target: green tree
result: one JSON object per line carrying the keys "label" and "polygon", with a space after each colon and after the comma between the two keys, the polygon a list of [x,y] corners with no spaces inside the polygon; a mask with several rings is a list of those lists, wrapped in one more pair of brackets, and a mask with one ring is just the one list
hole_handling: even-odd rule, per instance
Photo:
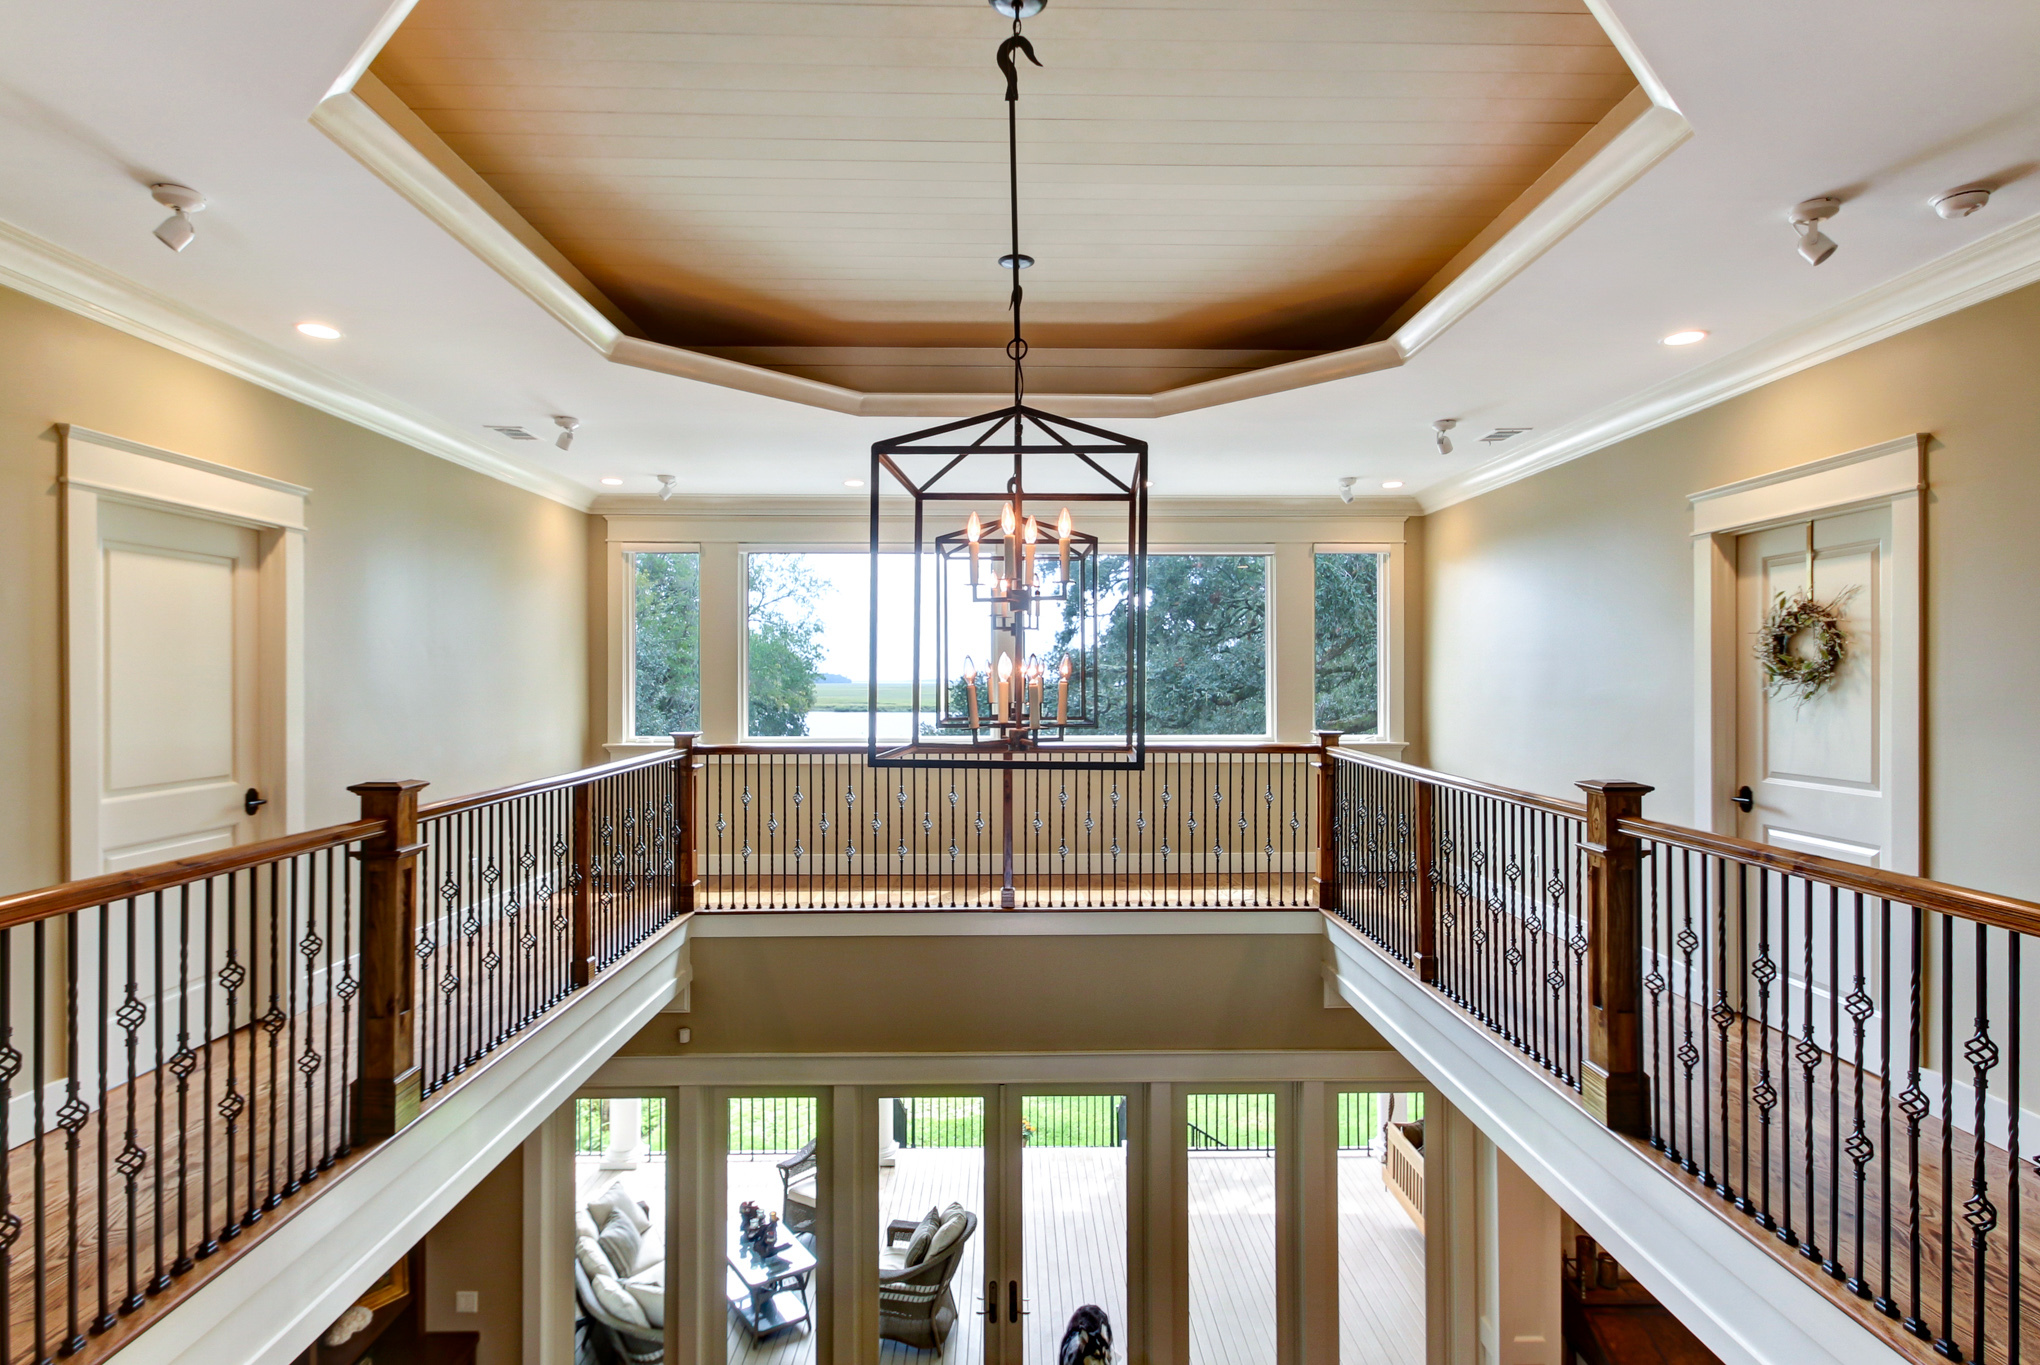
{"label": "green tree", "polygon": [[700,699],[699,641],[699,560],[694,553],[642,553],[635,555],[635,706],[633,728],[638,735],[655,735],[699,729]]}
{"label": "green tree", "polygon": [[[1151,555],[1147,562],[1146,659],[1146,731],[1151,736],[1262,734],[1267,730],[1267,570],[1265,557],[1252,555]],[[1134,617],[1130,609],[1129,558],[1104,554],[1099,561],[1100,597],[1115,602],[1102,627],[1100,646],[1101,728],[1107,733],[1124,726],[1127,713],[1126,662]],[[1067,613],[1050,667],[1072,643],[1075,619]]]}
{"label": "green tree", "polygon": [[793,737],[807,734],[807,715],[814,707],[823,651],[823,624],[813,605],[828,587],[799,554],[754,554],[748,557],[749,641],[747,691],[750,735],[761,737]]}
{"label": "green tree", "polygon": [[1378,663],[1378,612],[1380,557],[1374,554],[1332,553],[1315,556],[1315,727],[1350,734],[1378,733],[1379,668]]}

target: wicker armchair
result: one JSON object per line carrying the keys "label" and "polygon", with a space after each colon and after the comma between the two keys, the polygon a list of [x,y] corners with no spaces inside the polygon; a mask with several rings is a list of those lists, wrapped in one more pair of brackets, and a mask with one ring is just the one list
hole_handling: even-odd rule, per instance
{"label": "wicker armchair", "polygon": [[591,1326],[599,1357],[616,1365],[663,1365],[664,1332],[655,1337],[645,1337],[642,1329],[612,1316],[601,1308],[589,1283],[585,1271],[577,1260],[574,1267],[578,1305],[582,1320]]}
{"label": "wicker armchair", "polygon": [[816,1222],[816,1174],[817,1168],[816,1143],[811,1141],[790,1156],[776,1164],[782,1183],[782,1222],[790,1233],[811,1240]]}
{"label": "wicker armchair", "polygon": [[[967,1213],[963,1235],[940,1255],[910,1268],[881,1269],[879,1277],[880,1337],[919,1348],[941,1352],[959,1315],[949,1286],[978,1224],[977,1215]],[[914,1221],[895,1221],[887,1227],[887,1246],[911,1237],[917,1225]]]}

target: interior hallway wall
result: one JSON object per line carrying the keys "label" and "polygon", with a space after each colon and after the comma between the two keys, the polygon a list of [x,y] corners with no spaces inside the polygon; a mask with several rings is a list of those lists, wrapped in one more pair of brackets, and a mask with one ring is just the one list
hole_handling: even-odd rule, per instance
{"label": "interior hallway wall", "polygon": [[1627,778],[1655,785],[1646,813],[1690,824],[1694,767],[1693,586],[1687,494],[1919,432],[1930,433],[1926,517],[1926,870],[1929,876],[2025,897],[2040,897],[2040,845],[2029,836],[2040,798],[2040,714],[2030,702],[2040,682],[2040,534],[2040,285],[1926,324],[1549,471],[1425,517],[1426,761],[1441,770],[1569,797],[1581,778]]}
{"label": "interior hallway wall", "polygon": [[[523,1149],[515,1149],[427,1235],[424,1325],[428,1332],[480,1332],[474,1365],[516,1365],[523,1359],[524,1202]],[[457,1293],[475,1292],[478,1312],[456,1312]]]}
{"label": "interior hallway wall", "polygon": [[428,800],[578,767],[588,753],[586,515],[449,463],[68,311],[0,288],[0,698],[0,892],[32,888],[63,877],[59,423],[69,423],[309,487],[305,608],[306,816],[315,826],[352,818],[357,806],[346,785],[368,779],[416,777],[429,781]]}

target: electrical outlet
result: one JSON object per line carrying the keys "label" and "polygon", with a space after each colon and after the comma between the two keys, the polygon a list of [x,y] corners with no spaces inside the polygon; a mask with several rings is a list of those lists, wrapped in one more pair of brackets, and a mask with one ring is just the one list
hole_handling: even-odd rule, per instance
{"label": "electrical outlet", "polygon": [[691,1042],[691,1028],[683,1027],[678,1029],[677,1037],[680,1044],[687,1044]]}
{"label": "electrical outlet", "polygon": [[474,1314],[479,1312],[478,1302],[479,1296],[477,1291],[457,1291],[455,1295],[455,1312],[462,1314]]}

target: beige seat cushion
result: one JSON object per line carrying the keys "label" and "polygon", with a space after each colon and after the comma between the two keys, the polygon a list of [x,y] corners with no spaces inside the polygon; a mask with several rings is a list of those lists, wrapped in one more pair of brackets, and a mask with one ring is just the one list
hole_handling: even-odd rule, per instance
{"label": "beige seat cushion", "polygon": [[589,1282],[598,1306],[608,1315],[633,1327],[649,1332],[651,1323],[637,1297],[625,1288],[614,1275],[603,1274],[589,1277]]}

